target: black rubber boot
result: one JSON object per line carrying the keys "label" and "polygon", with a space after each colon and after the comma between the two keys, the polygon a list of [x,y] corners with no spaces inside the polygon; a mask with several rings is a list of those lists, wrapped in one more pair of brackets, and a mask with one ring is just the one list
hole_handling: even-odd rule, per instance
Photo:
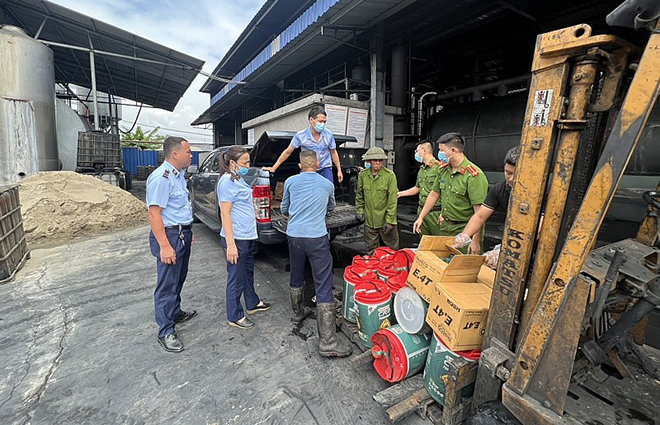
{"label": "black rubber boot", "polygon": [[311,312],[306,310],[304,304],[304,288],[290,288],[291,303],[294,314],[292,321],[295,325],[301,324],[304,320],[306,318],[310,316]]}
{"label": "black rubber boot", "polygon": [[340,341],[337,336],[336,329],[336,309],[334,303],[317,303],[317,322],[319,337],[319,354],[325,357],[348,357],[352,352],[352,347]]}

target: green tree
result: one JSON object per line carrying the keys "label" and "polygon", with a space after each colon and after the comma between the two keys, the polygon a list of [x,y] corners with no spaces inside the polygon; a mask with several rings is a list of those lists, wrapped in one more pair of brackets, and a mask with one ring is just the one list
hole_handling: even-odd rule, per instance
{"label": "green tree", "polygon": [[162,143],[167,137],[167,135],[163,135],[157,134],[161,127],[157,127],[148,132],[144,132],[140,126],[137,126],[135,132],[126,132],[122,135],[122,139],[121,143],[122,147],[137,147],[141,149],[156,149],[154,150],[162,149]]}

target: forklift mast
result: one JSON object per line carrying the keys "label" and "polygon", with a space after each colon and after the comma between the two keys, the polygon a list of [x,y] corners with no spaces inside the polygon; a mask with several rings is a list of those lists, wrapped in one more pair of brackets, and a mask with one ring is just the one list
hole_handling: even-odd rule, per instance
{"label": "forklift mast", "polygon": [[[648,311],[660,303],[660,286],[657,274],[640,285],[636,304],[613,326],[590,341],[581,340],[585,314],[601,314],[607,294],[614,289],[618,270],[631,253],[646,255],[646,268],[658,272],[659,252],[653,245],[657,242],[659,202],[655,191],[644,195],[650,207],[637,239],[616,248],[621,254],[602,257],[609,265],[598,279],[582,271],[590,252],[594,249],[598,232],[658,95],[660,84],[660,8],[657,1],[626,1],[608,16],[608,23],[650,30],[650,36],[639,60],[636,47],[613,35],[593,35],[589,25],[579,25],[538,35],[532,67],[532,77],[521,142],[521,152],[510,200],[484,341],[484,350],[479,364],[472,407],[497,399],[524,424],[565,423],[564,408],[577,354],[582,364],[596,365],[617,357],[611,352]],[[606,120],[608,133],[592,177],[575,218],[567,221],[565,210],[571,194],[574,167],[577,162],[581,135],[593,113],[610,113],[610,121]],[[562,227],[571,226],[562,241]],[[632,71],[634,75],[629,85],[625,78]],[[638,260],[628,258],[631,264]]]}

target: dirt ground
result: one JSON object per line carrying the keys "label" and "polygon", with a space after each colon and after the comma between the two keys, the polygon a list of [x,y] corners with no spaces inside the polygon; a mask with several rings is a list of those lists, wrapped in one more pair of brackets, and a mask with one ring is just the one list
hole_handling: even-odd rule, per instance
{"label": "dirt ground", "polygon": [[[0,416],[1,424],[116,424],[383,424],[389,421],[371,395],[389,386],[370,368],[352,369],[348,359],[322,359],[316,352],[318,341],[315,319],[308,319],[299,331],[291,324],[285,247],[264,250],[257,256],[255,273],[257,294],[274,305],[270,311],[253,315],[256,327],[248,332],[227,326],[224,290],[226,271],[218,236],[199,224],[194,229],[196,237],[189,274],[182,296],[184,309],[197,309],[199,316],[176,329],[188,349],[179,354],[166,353],[158,344],[153,312],[153,293],[155,282],[155,260],[148,250],[146,226],[55,248],[36,250],[14,282],[0,287]],[[413,414],[403,424],[430,423]],[[336,285],[342,275],[336,269]]]}

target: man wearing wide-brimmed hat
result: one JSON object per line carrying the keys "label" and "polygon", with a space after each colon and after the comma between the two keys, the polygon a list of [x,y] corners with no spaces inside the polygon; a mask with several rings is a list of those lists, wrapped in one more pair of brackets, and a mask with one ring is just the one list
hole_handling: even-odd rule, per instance
{"label": "man wearing wide-brimmed hat", "polygon": [[382,148],[374,147],[368,150],[362,158],[365,162],[365,169],[359,174],[356,200],[357,218],[364,221],[364,233],[367,254],[371,255],[380,244],[380,238],[389,247],[395,250],[399,249],[399,239],[396,214],[397,210],[397,180],[394,172],[383,166],[383,161],[388,158]]}

